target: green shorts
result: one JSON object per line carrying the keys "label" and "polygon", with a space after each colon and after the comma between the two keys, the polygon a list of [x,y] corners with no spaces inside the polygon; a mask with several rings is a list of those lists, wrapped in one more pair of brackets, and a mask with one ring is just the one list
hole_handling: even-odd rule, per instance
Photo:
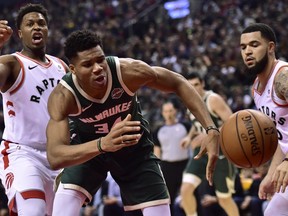
{"label": "green shorts", "polygon": [[[224,155],[220,154],[219,158],[217,161],[215,170],[213,178],[213,184],[216,192],[225,194],[234,192],[234,182],[237,170],[235,166],[230,162],[227,159]],[[205,179],[206,177],[206,166],[208,161],[208,157],[207,155],[203,155],[200,159],[196,160],[192,158],[199,153],[200,149],[200,147],[194,149],[193,157],[190,159],[185,169],[183,178],[185,179],[185,174],[186,176],[191,175],[196,176],[201,180]]]}
{"label": "green shorts", "polygon": [[126,211],[140,209],[151,206],[162,204],[169,204],[170,201],[168,191],[159,165],[159,161],[153,157],[148,155],[139,161],[139,157],[134,164],[132,158],[130,163],[123,164],[123,161],[119,161],[114,158],[112,153],[107,153],[98,156],[87,162],[80,165],[69,167],[64,169],[61,177],[61,181],[65,188],[69,188],[81,191],[88,197],[87,202],[91,201],[92,197],[101,186],[107,175],[107,172],[110,171],[112,176],[120,187],[122,200]]}

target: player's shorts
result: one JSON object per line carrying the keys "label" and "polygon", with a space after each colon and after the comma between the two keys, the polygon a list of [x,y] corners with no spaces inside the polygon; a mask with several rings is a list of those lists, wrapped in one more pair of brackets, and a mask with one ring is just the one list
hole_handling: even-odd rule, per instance
{"label": "player's shorts", "polygon": [[24,199],[33,198],[37,198],[44,199],[47,204],[48,210],[47,214],[52,214],[52,208],[54,196],[53,186],[54,180],[57,175],[60,171],[54,171],[50,169],[50,166],[47,160],[46,151],[42,151],[26,146],[18,144],[7,142],[9,141],[2,141],[0,148],[1,155],[0,162],[0,177],[3,185],[5,189],[8,200],[8,205],[10,210],[12,210],[14,206],[14,200],[16,192],[20,193]]}
{"label": "player's shorts", "polygon": [[168,192],[158,161],[152,158],[148,158],[134,164],[132,159],[131,163],[124,166],[111,157],[109,157],[110,153],[106,153],[98,156],[89,161],[80,165],[69,167],[64,169],[61,175],[61,182],[66,189],[73,189],[83,192],[87,197],[86,204],[91,201],[92,197],[100,187],[107,176],[108,170],[121,189],[121,196],[125,211],[141,209],[146,207],[164,204],[169,204],[170,200]]}
{"label": "player's shorts", "polygon": [[[213,178],[213,183],[216,193],[218,197],[223,197],[231,196],[232,193],[234,193],[234,185],[236,173],[237,169],[232,163],[228,161],[226,157],[220,154],[219,158],[217,161]],[[199,153],[200,147],[194,149],[193,156],[189,161],[185,169],[183,176],[183,182],[190,183],[196,187],[200,184],[202,180],[206,178],[206,167],[208,160],[208,156],[204,155],[198,160],[192,158]]]}

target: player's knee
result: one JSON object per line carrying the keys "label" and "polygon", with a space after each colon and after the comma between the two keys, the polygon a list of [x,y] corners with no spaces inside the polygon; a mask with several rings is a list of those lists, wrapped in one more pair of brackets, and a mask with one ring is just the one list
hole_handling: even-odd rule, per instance
{"label": "player's knee", "polygon": [[184,197],[188,195],[192,195],[195,189],[194,185],[192,184],[187,183],[183,183],[180,190],[181,196]]}

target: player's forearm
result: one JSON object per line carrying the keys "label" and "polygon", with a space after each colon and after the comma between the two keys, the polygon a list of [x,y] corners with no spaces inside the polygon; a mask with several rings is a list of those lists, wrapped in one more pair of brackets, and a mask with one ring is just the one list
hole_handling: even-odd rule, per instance
{"label": "player's forearm", "polygon": [[48,160],[52,168],[56,170],[59,169],[70,166],[81,164],[91,159],[100,154],[101,154],[98,147],[97,146],[97,140],[93,140],[82,144],[73,145],[61,144],[57,143],[57,145],[53,145],[53,144],[48,142],[48,146],[50,146],[47,150],[47,152]]}
{"label": "player's forearm", "polygon": [[196,118],[201,124],[205,129],[210,126],[215,126],[215,125],[205,104],[200,96],[196,92],[193,96],[190,95],[188,99],[187,99],[185,104],[187,107]]}

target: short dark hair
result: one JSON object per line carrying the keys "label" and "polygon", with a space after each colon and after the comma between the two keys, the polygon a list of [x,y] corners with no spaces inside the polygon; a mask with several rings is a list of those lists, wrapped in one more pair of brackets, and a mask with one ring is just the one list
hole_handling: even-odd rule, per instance
{"label": "short dark hair", "polygon": [[84,51],[88,49],[90,49],[99,45],[102,49],[102,42],[100,37],[94,32],[84,29],[86,30],[78,30],[74,32],[73,32],[68,36],[66,41],[64,45],[64,51],[65,55],[70,62],[72,58],[76,57],[78,52]]}
{"label": "short dark hair", "polygon": [[203,79],[202,76],[197,72],[192,72],[190,74],[189,72],[186,76],[185,74],[185,77],[187,80],[198,78],[202,83]]}
{"label": "short dark hair", "polygon": [[23,17],[27,14],[32,12],[36,12],[41,13],[46,21],[47,25],[49,24],[48,13],[46,8],[41,4],[35,4],[29,3],[24,6],[23,6],[19,9],[18,14],[15,21],[17,29],[20,29],[20,26],[23,20]]}
{"label": "short dark hair", "polygon": [[276,36],[274,31],[271,27],[266,24],[262,23],[254,23],[245,28],[242,32],[242,34],[247,33],[249,33],[259,31],[261,32],[261,36],[269,41],[273,41],[275,44],[276,46]]}

